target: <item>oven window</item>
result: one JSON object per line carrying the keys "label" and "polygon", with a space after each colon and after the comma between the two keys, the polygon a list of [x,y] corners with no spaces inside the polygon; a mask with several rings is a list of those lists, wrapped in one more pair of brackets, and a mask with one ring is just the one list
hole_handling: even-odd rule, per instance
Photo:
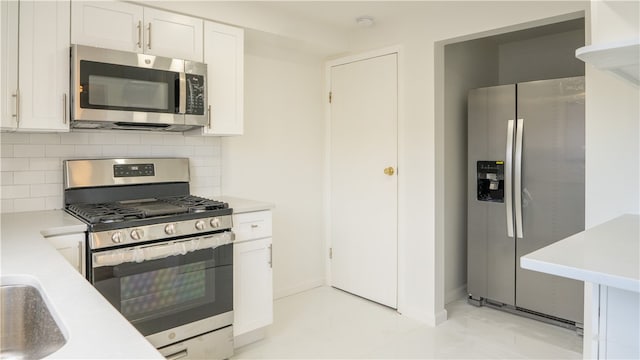
{"label": "oven window", "polygon": [[92,268],[92,281],[97,290],[115,307],[144,335],[152,334],[233,310],[233,244],[228,244],[212,249],[205,249],[181,255],[135,263],[126,263],[118,265]]}
{"label": "oven window", "polygon": [[121,313],[128,318],[134,318],[161,312],[170,309],[175,309],[188,304],[196,305],[206,303],[206,261],[197,263],[177,266],[124,277],[120,279],[121,295]]}

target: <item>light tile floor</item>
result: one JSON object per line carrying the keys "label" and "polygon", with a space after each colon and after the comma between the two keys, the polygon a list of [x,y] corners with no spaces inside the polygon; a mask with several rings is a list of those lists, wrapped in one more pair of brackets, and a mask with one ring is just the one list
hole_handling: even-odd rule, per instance
{"label": "light tile floor", "polygon": [[462,300],[447,305],[448,320],[439,326],[431,327],[400,315],[393,310],[330,287],[321,287],[277,300],[274,305],[274,322],[268,329],[266,339],[235,350],[234,359],[315,359],[376,358],[395,359],[408,358],[439,359],[444,358],[473,359],[577,359],[581,358],[582,338],[573,331],[485,307],[475,308]]}

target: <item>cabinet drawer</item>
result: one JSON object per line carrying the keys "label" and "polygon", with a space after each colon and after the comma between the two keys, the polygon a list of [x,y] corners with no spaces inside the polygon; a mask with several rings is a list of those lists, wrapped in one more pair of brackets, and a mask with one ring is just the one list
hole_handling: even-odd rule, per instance
{"label": "cabinet drawer", "polygon": [[272,216],[271,211],[258,211],[256,212],[242,213],[233,215],[233,224],[234,222],[233,230],[236,236],[236,241],[248,240],[269,237],[272,235]]}

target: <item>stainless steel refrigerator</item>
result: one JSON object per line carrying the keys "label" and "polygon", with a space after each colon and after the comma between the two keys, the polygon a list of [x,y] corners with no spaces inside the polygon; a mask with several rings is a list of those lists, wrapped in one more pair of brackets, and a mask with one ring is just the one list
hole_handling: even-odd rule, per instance
{"label": "stainless steel refrigerator", "polygon": [[478,305],[489,305],[551,321],[561,325],[581,327],[583,320],[583,283],[577,281],[522,269],[519,261],[520,257],[578,232],[584,230],[584,173],[585,127],[584,77],[573,77],[483,88],[471,90],[468,97],[468,220],[467,236],[468,244],[468,284],[469,302]]}

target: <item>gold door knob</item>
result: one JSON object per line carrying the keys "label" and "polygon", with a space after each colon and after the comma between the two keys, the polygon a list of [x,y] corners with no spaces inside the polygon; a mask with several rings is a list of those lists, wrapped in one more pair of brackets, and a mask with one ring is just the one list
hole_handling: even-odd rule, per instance
{"label": "gold door knob", "polygon": [[395,171],[393,167],[388,167],[384,169],[384,174],[385,174],[389,176],[390,176],[394,175]]}

